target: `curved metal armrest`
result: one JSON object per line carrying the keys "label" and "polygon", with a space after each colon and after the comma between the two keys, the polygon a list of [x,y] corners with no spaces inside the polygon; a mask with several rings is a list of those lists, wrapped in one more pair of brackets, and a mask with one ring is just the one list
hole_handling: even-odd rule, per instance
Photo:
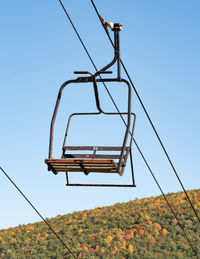
{"label": "curved metal armrest", "polygon": [[49,158],[52,158],[53,140],[54,126],[56,117],[57,115],[57,113],[59,106],[62,94],[64,88],[71,83],[76,83],[78,82],[76,78],[75,80],[69,80],[63,83],[60,88],[58,94],[54,110],[51,122],[50,129],[49,147]]}

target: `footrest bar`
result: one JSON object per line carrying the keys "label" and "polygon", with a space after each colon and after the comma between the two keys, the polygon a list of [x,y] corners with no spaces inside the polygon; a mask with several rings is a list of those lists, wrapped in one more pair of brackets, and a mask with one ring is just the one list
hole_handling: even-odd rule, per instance
{"label": "footrest bar", "polygon": [[70,186],[85,187],[85,186],[92,187],[136,187],[136,185],[119,185],[115,184],[117,185],[113,184],[66,184],[66,186]]}

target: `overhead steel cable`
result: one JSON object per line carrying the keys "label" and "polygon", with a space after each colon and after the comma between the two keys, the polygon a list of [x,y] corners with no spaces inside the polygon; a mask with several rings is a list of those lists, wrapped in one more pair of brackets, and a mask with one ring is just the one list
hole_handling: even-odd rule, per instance
{"label": "overhead steel cable", "polygon": [[[193,205],[183,184],[171,159],[170,158],[168,153],[157,131],[145,107],[137,90],[134,85],[132,80],[124,64],[120,58],[120,60],[121,64],[131,84],[138,99],[146,115],[153,130],[164,152],[171,167],[182,188],[193,211],[195,215],[199,222],[200,224],[200,219]],[[113,41],[112,40],[107,30],[106,31],[104,24],[103,26],[102,18],[99,13],[95,5],[93,0],[90,0],[94,8],[96,13],[99,18],[110,41],[113,47],[114,47]]]}
{"label": "overhead steel cable", "polygon": [[73,257],[73,258],[77,258],[70,249],[64,242],[51,226],[45,219],[41,214],[35,207],[31,202],[20,189],[15,183],[4,170],[1,166],[0,169],[11,183],[12,183],[17,190],[29,204],[33,209],[46,224],[48,227],[57,238],[60,242],[68,251]]}
{"label": "overhead steel cable", "polygon": [[[191,242],[184,230],[184,229],[176,215],[173,210],[167,198],[158,182],[156,178],[147,161],[144,156],[135,139],[133,139],[133,140],[135,144],[147,167],[161,192],[164,197],[164,198],[172,213],[176,219],[178,223],[179,226],[183,232],[184,235],[195,255],[199,258],[198,255]],[[71,19],[63,4],[61,0],[59,0],[60,3],[71,24],[81,43],[93,65],[96,71],[98,71],[96,66],[93,61],[87,49],[80,36]],[[103,83],[114,105],[118,112],[120,112],[115,102],[105,84],[106,83]],[[120,115],[125,125],[127,124],[122,116],[122,115]],[[100,75],[99,76],[101,79]]]}

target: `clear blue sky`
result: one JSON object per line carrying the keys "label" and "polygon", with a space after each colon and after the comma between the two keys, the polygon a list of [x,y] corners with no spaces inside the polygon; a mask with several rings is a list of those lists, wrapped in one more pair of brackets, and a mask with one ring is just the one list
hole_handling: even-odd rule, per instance
{"label": "clear blue sky", "polygon": [[[94,70],[64,14],[57,0],[36,1],[0,1],[0,85],[1,89],[0,116],[1,120],[0,135],[0,164],[44,216],[49,218],[57,215],[135,199],[145,197],[161,195],[138,152],[133,145],[135,175],[137,187],[133,189],[101,188],[66,188],[64,174],[56,176],[47,171],[44,161],[48,153],[49,126],[58,90],[63,82],[74,77],[73,70]],[[200,151],[200,121],[200,79],[199,75],[200,65],[200,19],[199,15],[200,1],[172,0],[165,1],[151,0],[121,1],[117,0],[101,1],[95,1],[101,15],[107,20],[124,24],[121,36],[121,54],[124,62],[176,167],[186,189],[199,188],[200,178],[200,167],[199,163]],[[96,64],[99,69],[113,58],[113,50],[99,22],[89,1],[64,0],[63,2]],[[133,110],[137,115],[135,138],[140,146],[165,192],[177,192],[181,189],[158,144],[135,96]],[[120,144],[123,127],[120,121],[93,121],[74,120],[70,132],[70,145],[89,145]],[[0,229],[32,222],[41,220],[4,176],[0,172]],[[59,157],[66,124],[66,119],[70,112],[86,110],[91,111],[95,109],[92,88],[77,86],[65,91],[56,129],[55,144],[55,157]],[[125,106],[126,94],[121,88],[108,86],[122,111]],[[130,169],[128,165],[123,177],[114,177],[113,182],[130,183]],[[101,88],[102,106],[108,109],[113,109],[109,100]],[[86,181],[87,177],[74,178],[74,181]],[[91,176],[92,180],[101,181],[98,176]],[[111,177],[103,180],[112,182]]]}

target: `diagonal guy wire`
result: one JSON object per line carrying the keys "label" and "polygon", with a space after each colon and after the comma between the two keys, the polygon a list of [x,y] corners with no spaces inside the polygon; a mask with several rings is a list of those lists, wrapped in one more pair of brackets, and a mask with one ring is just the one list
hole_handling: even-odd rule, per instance
{"label": "diagonal guy wire", "polygon": [[61,243],[68,251],[73,257],[73,258],[77,258],[70,249],[64,242],[60,237],[54,230],[51,226],[45,219],[41,214],[30,201],[20,189],[15,183],[4,170],[0,165],[0,169],[8,179],[14,186],[17,190],[29,204],[33,209],[46,224],[48,227],[53,233]]}

